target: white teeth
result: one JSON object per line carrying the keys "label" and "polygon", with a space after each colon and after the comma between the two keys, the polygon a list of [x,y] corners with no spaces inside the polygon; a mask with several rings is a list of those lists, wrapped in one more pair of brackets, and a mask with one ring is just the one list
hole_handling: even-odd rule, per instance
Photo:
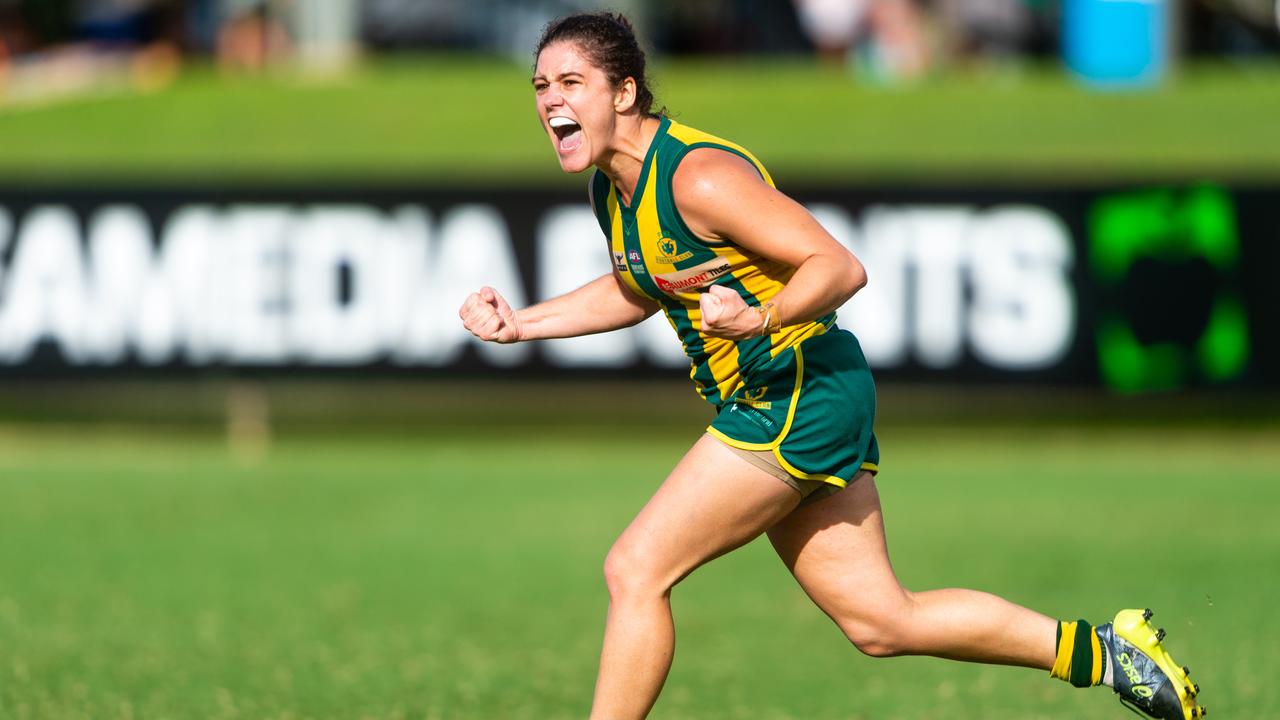
{"label": "white teeth", "polygon": [[558,128],[573,125],[577,125],[577,123],[566,117],[557,116],[549,119],[549,123],[552,128]]}

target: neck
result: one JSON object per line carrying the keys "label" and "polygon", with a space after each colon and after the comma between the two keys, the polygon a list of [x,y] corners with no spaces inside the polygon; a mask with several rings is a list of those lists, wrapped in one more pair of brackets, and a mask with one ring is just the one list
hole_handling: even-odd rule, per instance
{"label": "neck", "polygon": [[643,115],[631,117],[624,117],[619,123],[613,141],[608,150],[596,165],[613,183],[623,201],[629,204],[634,195],[648,150],[656,135],[660,124],[659,119]]}

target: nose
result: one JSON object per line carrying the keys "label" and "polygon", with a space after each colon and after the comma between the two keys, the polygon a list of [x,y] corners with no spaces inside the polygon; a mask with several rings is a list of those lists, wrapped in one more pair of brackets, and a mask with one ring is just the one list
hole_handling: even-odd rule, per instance
{"label": "nose", "polygon": [[559,107],[564,103],[563,97],[559,91],[552,86],[547,89],[543,96],[543,106],[548,109]]}

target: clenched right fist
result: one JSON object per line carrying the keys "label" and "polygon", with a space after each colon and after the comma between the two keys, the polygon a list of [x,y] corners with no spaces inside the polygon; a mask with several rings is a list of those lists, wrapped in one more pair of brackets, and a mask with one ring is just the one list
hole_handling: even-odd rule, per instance
{"label": "clenched right fist", "polygon": [[514,343],[521,339],[520,325],[516,314],[502,296],[493,288],[485,286],[477,293],[469,295],[458,313],[467,330],[482,340],[500,343]]}

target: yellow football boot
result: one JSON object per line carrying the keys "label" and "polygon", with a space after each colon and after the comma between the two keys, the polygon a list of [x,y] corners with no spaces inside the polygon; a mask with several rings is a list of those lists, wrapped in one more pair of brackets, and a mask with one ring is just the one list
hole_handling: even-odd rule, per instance
{"label": "yellow football boot", "polygon": [[1197,720],[1206,716],[1206,709],[1195,702],[1200,688],[1189,680],[1189,669],[1176,663],[1162,645],[1166,631],[1154,629],[1149,622],[1153,614],[1151,610],[1120,610],[1113,622],[1096,627],[1096,632],[1106,651],[1113,673],[1113,688],[1124,705],[1160,720]]}

